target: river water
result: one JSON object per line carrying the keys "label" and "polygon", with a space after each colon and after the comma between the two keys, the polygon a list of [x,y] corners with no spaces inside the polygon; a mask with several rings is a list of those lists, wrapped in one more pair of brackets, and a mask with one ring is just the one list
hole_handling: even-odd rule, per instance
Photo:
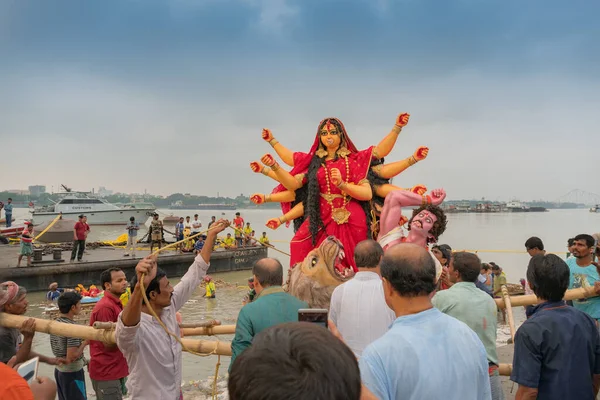
{"label": "river water", "polygon": [[[520,278],[524,278],[529,257],[524,250],[524,241],[531,236],[538,236],[543,240],[548,251],[565,256],[567,239],[581,233],[593,233],[599,231],[600,214],[591,213],[586,209],[554,210],[543,213],[448,214],[448,231],[441,237],[440,242],[450,244],[454,250],[476,251],[484,262],[494,261],[504,269],[510,282],[517,283]],[[249,271],[215,274],[215,278],[229,282],[231,286],[217,289],[217,299],[204,299],[202,290],[198,289],[190,301],[184,306],[182,313],[184,322],[194,322],[206,319],[219,319],[224,324],[234,323],[246,290],[243,286],[250,275]],[[272,244],[289,253],[289,241],[293,235],[292,229],[283,227],[274,232],[263,227],[268,219],[281,215],[277,210],[250,209],[241,211],[243,217],[256,231],[257,236],[267,230]],[[184,381],[204,379],[214,374],[216,357],[205,358],[184,354]],[[234,211],[226,211],[224,216],[220,211],[159,210],[162,215],[193,216],[197,212],[206,228],[211,216],[233,219]],[[92,226],[89,241],[113,240],[125,231],[122,227],[98,227]],[[28,315],[39,317],[43,310],[38,305],[43,302],[44,293],[30,293],[29,297],[30,305]],[[47,355],[51,354],[48,335],[37,333],[34,342],[34,350]],[[508,326],[500,325],[499,330],[498,344],[505,344],[509,334]],[[14,214],[18,222],[27,217],[27,210],[16,208]],[[53,368],[42,364],[39,373],[53,377]],[[288,257],[271,250],[270,256],[279,258],[285,266],[289,261]],[[518,325],[524,318],[523,308],[515,308],[515,318]],[[229,363],[229,357],[222,357],[221,372],[227,371]],[[231,340],[232,336],[219,336],[220,340]],[[142,236],[146,231],[140,230]]]}

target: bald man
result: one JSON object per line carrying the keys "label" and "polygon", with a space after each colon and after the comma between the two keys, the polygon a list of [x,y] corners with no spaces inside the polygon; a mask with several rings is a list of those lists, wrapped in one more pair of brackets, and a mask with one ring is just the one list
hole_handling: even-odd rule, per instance
{"label": "bald man", "polygon": [[379,265],[383,254],[383,250],[380,244],[373,240],[364,240],[357,244],[354,253],[354,258],[358,271],[352,279],[336,287],[331,297],[330,310],[330,318],[334,323],[347,344],[358,358],[366,347],[387,332],[396,317],[394,313],[387,305],[384,297]]}
{"label": "bald man", "polygon": [[467,325],[433,308],[430,298],[436,287],[436,266],[428,251],[421,246],[406,243],[397,245],[387,250],[380,264],[385,300],[397,317],[389,331],[366,348],[359,362],[363,383],[380,400],[402,399],[491,400],[491,395],[486,352],[481,340]]}
{"label": "bald man", "polygon": [[269,258],[264,258],[255,262],[252,271],[256,296],[252,302],[244,306],[240,311],[237,319],[235,336],[232,342],[232,356],[229,369],[230,373],[235,360],[246,348],[250,346],[255,335],[272,326],[287,322],[298,322],[298,309],[309,308],[307,303],[303,302],[283,291],[283,267],[277,259]]}

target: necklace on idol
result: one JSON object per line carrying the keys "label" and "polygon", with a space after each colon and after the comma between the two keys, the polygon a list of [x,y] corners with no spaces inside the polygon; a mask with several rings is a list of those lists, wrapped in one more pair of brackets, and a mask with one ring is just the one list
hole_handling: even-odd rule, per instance
{"label": "necklace on idol", "polygon": [[[323,196],[331,208],[332,219],[339,225],[347,223],[351,214],[346,208],[346,207],[349,202],[350,198],[347,194],[337,195],[331,195],[330,178],[330,172],[325,162],[321,165],[325,168],[325,177],[327,189],[327,194]],[[349,183],[350,168],[348,158],[344,156],[346,171],[345,185]],[[333,203],[333,199],[337,197],[343,197],[344,201],[342,207],[338,208],[334,207]]]}

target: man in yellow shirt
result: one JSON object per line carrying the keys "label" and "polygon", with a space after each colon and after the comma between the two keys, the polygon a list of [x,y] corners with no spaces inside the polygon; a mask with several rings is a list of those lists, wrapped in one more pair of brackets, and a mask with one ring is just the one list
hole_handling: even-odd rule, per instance
{"label": "man in yellow shirt", "polygon": [[270,244],[269,239],[267,236],[266,232],[263,232],[261,237],[260,237],[258,241],[264,246],[268,246]]}
{"label": "man in yellow shirt", "polygon": [[212,279],[208,274],[204,278],[206,291],[205,295],[202,297],[211,298],[215,298],[216,296],[216,287]]}
{"label": "man in yellow shirt", "polygon": [[129,282],[127,285],[128,285],[125,292],[120,296],[120,300],[123,306],[123,308],[126,306],[131,296],[131,290]]}
{"label": "man in yellow shirt", "polygon": [[232,237],[230,233],[228,233],[226,238],[223,241],[223,246],[225,249],[229,249],[236,248],[236,240]]}
{"label": "man in yellow shirt", "polygon": [[247,222],[246,225],[243,230],[244,236],[244,246],[247,246],[252,245],[251,240],[252,233],[252,229],[249,222]]}

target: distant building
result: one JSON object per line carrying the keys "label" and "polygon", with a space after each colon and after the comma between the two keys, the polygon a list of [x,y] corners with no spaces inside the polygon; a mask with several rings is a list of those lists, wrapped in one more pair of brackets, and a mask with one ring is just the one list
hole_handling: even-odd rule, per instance
{"label": "distant building", "polygon": [[30,194],[29,190],[12,189],[7,191],[8,193],[12,193],[16,195],[28,195]]}
{"label": "distant building", "polygon": [[28,187],[30,195],[33,197],[39,197],[41,194],[46,193],[46,186],[40,185],[34,185]]}
{"label": "distant building", "polygon": [[98,193],[97,193],[99,197],[104,197],[112,195],[115,192],[111,190],[108,190],[104,187],[100,186],[98,190]]}

